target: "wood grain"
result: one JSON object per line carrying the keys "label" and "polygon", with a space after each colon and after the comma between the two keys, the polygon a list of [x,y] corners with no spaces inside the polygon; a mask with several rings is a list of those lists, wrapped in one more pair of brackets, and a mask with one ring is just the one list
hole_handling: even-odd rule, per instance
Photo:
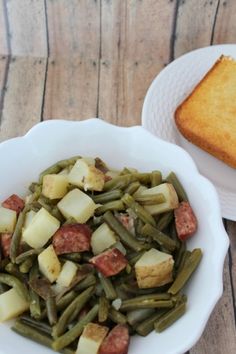
{"label": "wood grain", "polygon": [[4,97],[1,119],[0,141],[25,134],[32,126],[40,121],[42,105],[44,74],[45,76],[45,59],[39,58],[32,58],[12,57],[9,67],[9,70]]}
{"label": "wood grain", "polygon": [[216,23],[215,25],[213,41],[214,44],[229,43],[235,43],[236,33],[236,23],[235,19],[236,7],[236,1],[234,0],[222,0],[224,1],[220,1],[219,7],[216,19]]}
{"label": "wood grain", "polygon": [[15,55],[45,57],[47,56],[47,50],[46,27],[45,15],[44,0],[5,0],[9,25],[10,37],[10,41],[11,53]]}
{"label": "wood grain", "polygon": [[101,55],[99,89],[99,116],[113,123],[126,126],[140,123],[142,105],[145,94],[152,80],[169,60],[170,52],[170,39],[172,31],[172,23],[175,6],[174,2],[162,0],[157,1],[153,0],[139,1],[132,0],[128,2],[122,1],[103,1],[101,12],[101,43]]}

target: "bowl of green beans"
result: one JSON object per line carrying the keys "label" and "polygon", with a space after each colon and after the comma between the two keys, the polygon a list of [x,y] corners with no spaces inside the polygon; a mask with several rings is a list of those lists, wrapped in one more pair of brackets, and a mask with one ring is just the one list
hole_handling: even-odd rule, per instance
{"label": "bowl of green beans", "polygon": [[0,311],[1,353],[14,354],[16,349],[25,354],[48,354],[53,352],[103,354],[137,354],[150,353],[181,354],[190,349],[199,339],[213,310],[223,291],[222,272],[229,241],[222,222],[219,202],[215,187],[200,174],[188,153],[180,147],[157,138],[140,126],[126,128],[111,125],[95,118],[80,122],[57,120],[43,122],[33,127],[26,135],[3,142],[0,146],[1,173],[0,178]]}

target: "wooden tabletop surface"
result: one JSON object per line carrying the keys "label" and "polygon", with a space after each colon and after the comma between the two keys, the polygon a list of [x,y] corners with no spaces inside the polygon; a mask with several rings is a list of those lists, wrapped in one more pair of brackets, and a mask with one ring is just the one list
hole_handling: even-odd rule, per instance
{"label": "wooden tabletop surface", "polygon": [[[230,0],[8,0],[0,0],[0,141],[22,135],[28,131],[33,125],[43,120],[56,118],[74,120],[80,120],[92,117],[100,117],[114,124],[129,126],[141,123],[141,110],[146,91],[154,77],[170,62],[184,53],[194,49],[214,44],[233,43],[236,38],[236,0]],[[225,261],[224,274],[224,293],[212,314],[200,341],[190,350],[190,354],[236,354],[235,322],[236,318],[235,306],[236,282],[236,223],[225,220],[225,226],[230,237],[231,245]]]}

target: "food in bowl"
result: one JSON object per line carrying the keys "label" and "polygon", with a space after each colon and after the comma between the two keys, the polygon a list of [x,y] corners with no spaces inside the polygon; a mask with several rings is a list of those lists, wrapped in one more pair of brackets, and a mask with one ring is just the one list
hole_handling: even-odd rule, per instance
{"label": "food in bowl", "polygon": [[185,313],[187,298],[181,291],[200,262],[202,255],[201,249],[186,250],[186,240],[194,235],[197,228],[197,219],[180,182],[173,171],[164,177],[160,171],[142,173],[135,169],[112,170],[99,158],[86,158],[76,156],[56,163],[40,174],[38,182],[33,182],[29,188],[30,192],[24,200],[15,194],[3,201],[0,210],[1,247],[3,252],[3,257],[0,264],[2,272],[0,276],[1,293],[0,298],[0,322],[19,316],[12,328],[18,333],[59,351],[96,354],[127,353],[130,335],[136,333],[144,337],[154,329],[160,332],[168,327]]}
{"label": "food in bowl", "polygon": [[236,60],[226,56],[221,56],[209,71],[191,93],[179,106],[175,112],[175,121],[178,129],[185,138],[202,149],[236,169],[236,125],[235,121],[236,103],[235,99],[236,81]]}

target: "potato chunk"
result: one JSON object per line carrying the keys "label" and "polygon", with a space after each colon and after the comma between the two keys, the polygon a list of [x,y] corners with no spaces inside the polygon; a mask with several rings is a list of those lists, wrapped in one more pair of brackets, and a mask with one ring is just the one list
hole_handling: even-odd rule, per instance
{"label": "potato chunk", "polygon": [[172,274],[174,262],[173,258],[171,255],[164,253],[153,248],[148,251],[144,253],[142,257],[136,262],[135,267],[135,271],[139,288],[149,288],[161,286],[168,283],[172,281]]}
{"label": "potato chunk", "polygon": [[59,260],[52,245],[48,247],[42,252],[38,255],[38,258],[39,268],[42,274],[52,283],[57,279],[60,273],[61,269],[61,265]]}
{"label": "potato chunk", "polygon": [[60,286],[64,287],[68,287],[71,283],[77,271],[77,267],[74,263],[70,261],[66,261],[63,266],[59,275],[57,279],[57,284]]}
{"label": "potato chunk", "polygon": [[16,222],[17,215],[16,211],[2,207],[0,207],[0,232],[3,233],[12,233],[14,230]]}
{"label": "potato chunk", "polygon": [[68,179],[70,183],[84,189],[85,190],[101,191],[103,188],[105,180],[105,177],[103,173],[94,166],[90,164],[89,163],[89,162],[83,159],[79,159],[75,164],[71,170],[68,176]]}
{"label": "potato chunk", "polygon": [[30,211],[26,213],[24,224],[24,228],[27,228],[33,219],[36,214],[36,212],[32,210],[30,210]]}
{"label": "potato chunk", "polygon": [[13,318],[16,317],[24,312],[29,308],[29,304],[23,297],[19,295],[15,288],[13,288],[9,290],[0,295],[0,322],[2,322]]}
{"label": "potato chunk", "polygon": [[93,250],[94,255],[96,255],[102,252],[106,249],[110,247],[111,245],[115,244],[117,240],[116,239],[115,234],[109,227],[106,223],[102,223],[92,234],[91,241],[92,252]]}
{"label": "potato chunk", "polygon": [[109,330],[107,327],[99,325],[94,323],[90,323],[85,326],[85,327],[81,336],[80,336],[77,349],[76,354],[96,354],[99,352],[99,348]]}
{"label": "potato chunk", "polygon": [[96,208],[96,205],[92,199],[87,195],[78,189],[73,189],[73,190],[66,194],[64,197],[57,205],[62,214],[63,214],[65,218],[70,218],[70,217],[74,218],[77,222],[82,223],[86,223],[89,218],[94,215],[94,212]]}
{"label": "potato chunk", "polygon": [[41,208],[36,214],[33,218],[30,223],[23,231],[22,235],[23,239],[27,244],[33,248],[38,248],[43,247],[60,226],[60,222],[54,217],[45,209]]}
{"label": "potato chunk", "polygon": [[151,215],[159,214],[177,208],[179,203],[177,194],[172,184],[167,183],[163,183],[155,187],[144,190],[140,192],[139,196],[146,196],[154,194],[162,193],[164,196],[166,200],[164,203],[157,204],[153,205],[145,205],[145,209],[150,212]]}
{"label": "potato chunk", "polygon": [[67,192],[68,180],[67,176],[63,175],[51,174],[49,174],[44,176],[43,180],[43,184],[42,191],[43,195],[50,199],[58,199],[64,197],[64,196]]}

